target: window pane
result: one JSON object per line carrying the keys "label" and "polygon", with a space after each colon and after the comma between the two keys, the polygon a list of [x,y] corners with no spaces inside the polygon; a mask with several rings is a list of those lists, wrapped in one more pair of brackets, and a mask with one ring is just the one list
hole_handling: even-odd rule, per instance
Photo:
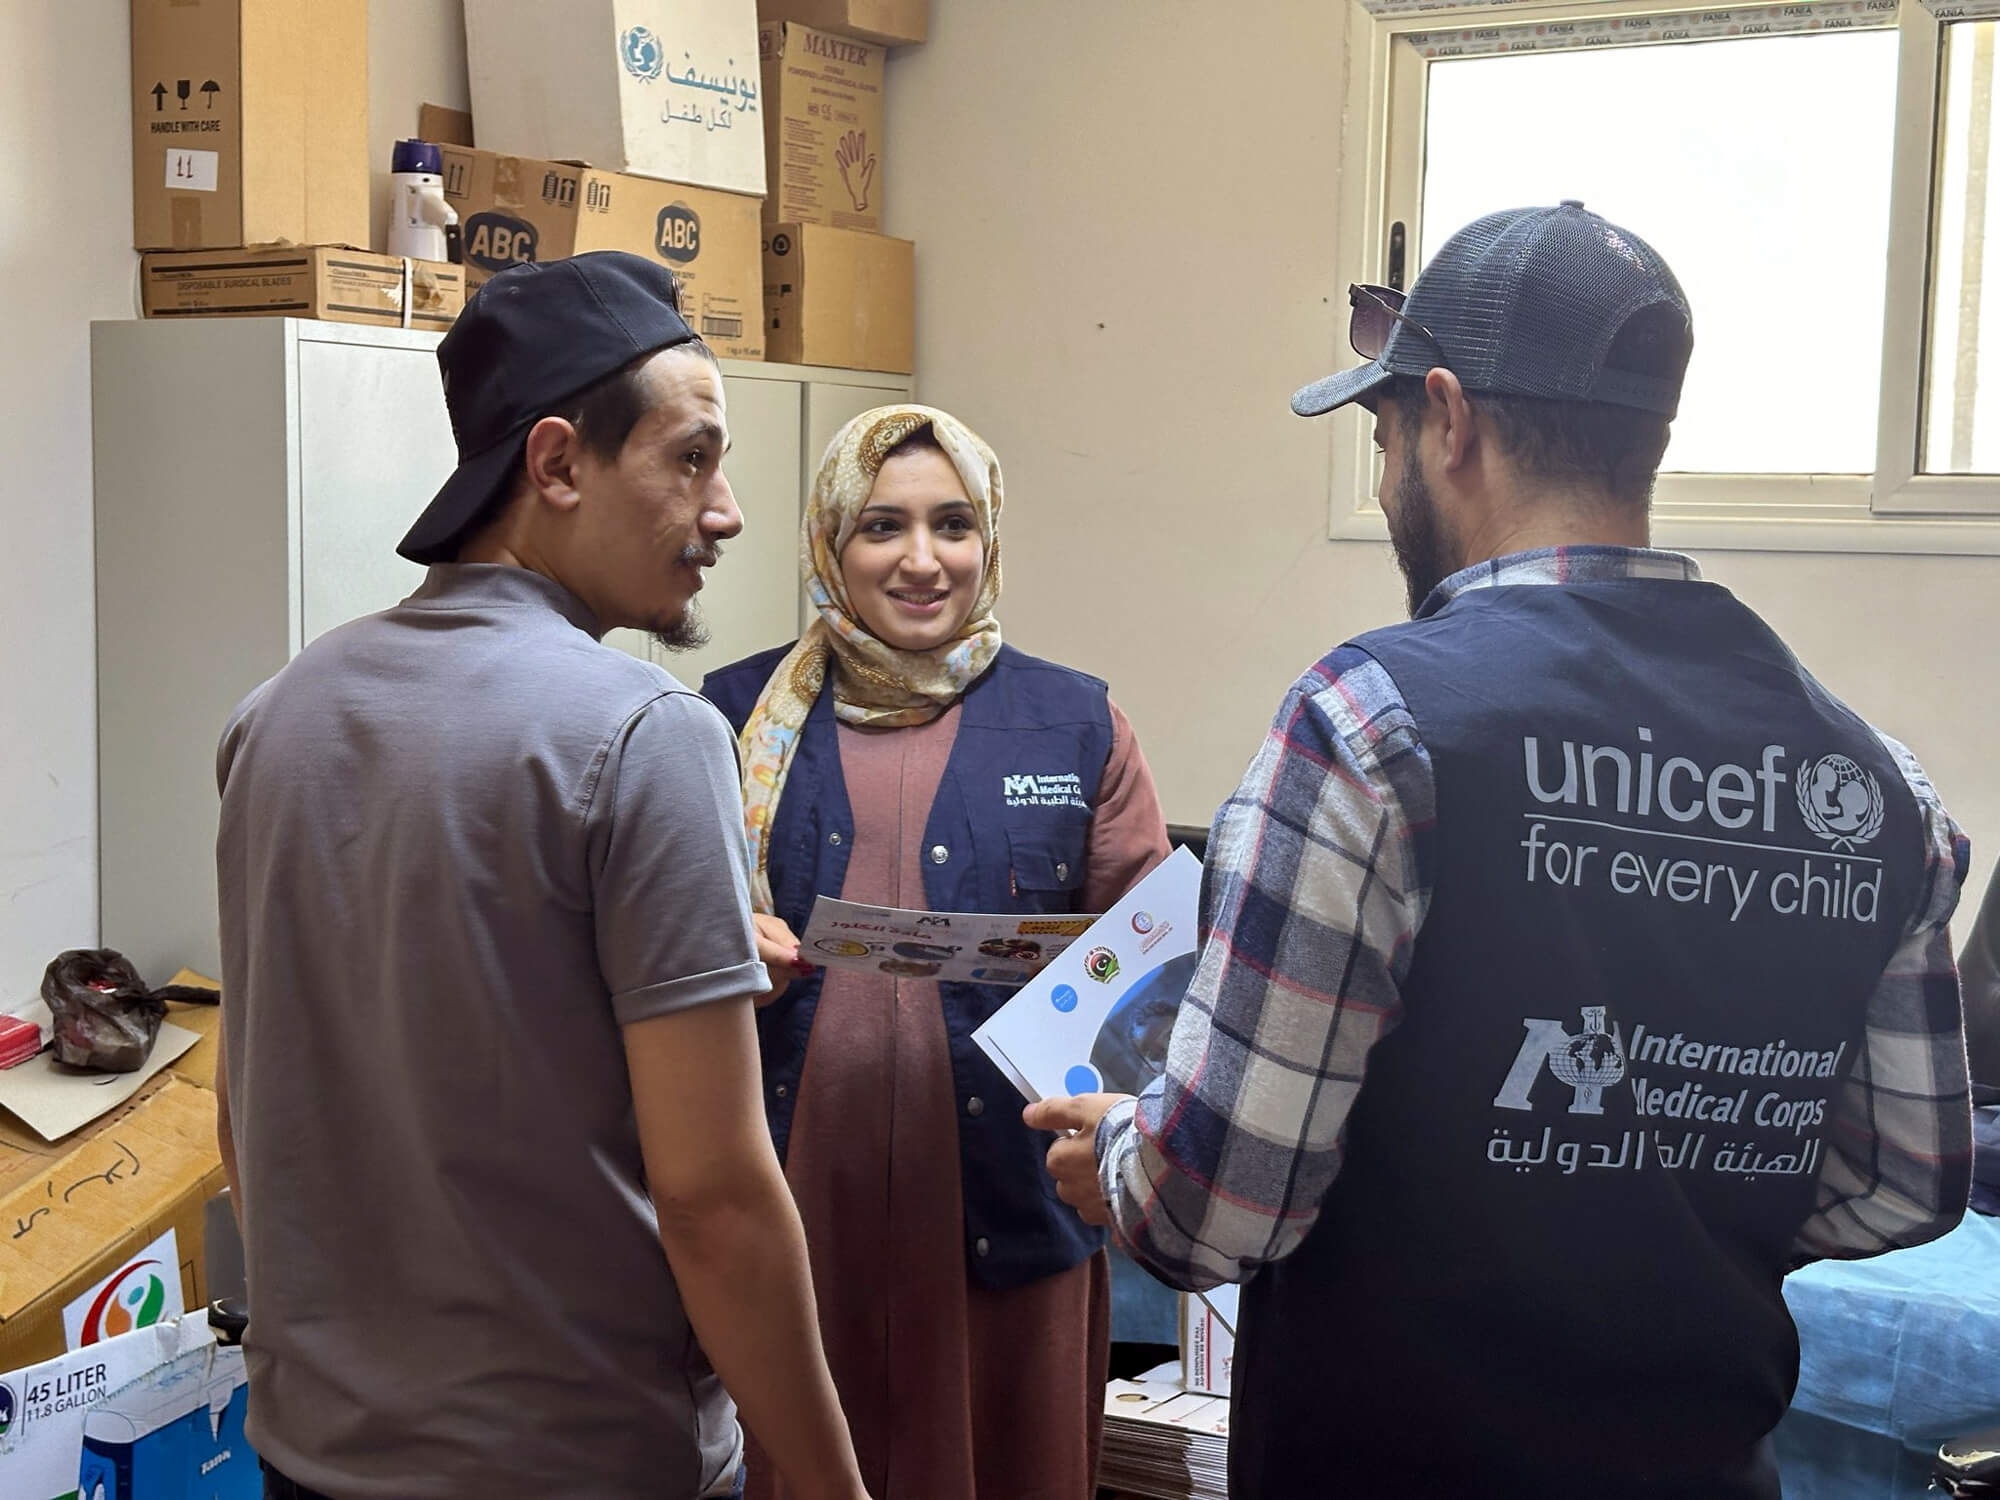
{"label": "window pane", "polygon": [[1493,210],[1575,198],[1649,241],[1676,270],[1694,310],[1695,351],[1665,468],[1681,472],[1871,473],[1875,470],[1897,57],[1897,33],[1889,29],[1435,61],[1430,67],[1422,249],[1426,259],[1455,229]]}
{"label": "window pane", "polygon": [[2000,370],[1984,371],[1980,359],[1983,340],[2000,350],[2000,295],[1985,297],[1985,287],[2000,270],[2000,216],[1988,220],[1994,126],[1995,22],[1953,25],[1947,32],[1932,274],[1923,469],[1932,473],[2000,473]]}

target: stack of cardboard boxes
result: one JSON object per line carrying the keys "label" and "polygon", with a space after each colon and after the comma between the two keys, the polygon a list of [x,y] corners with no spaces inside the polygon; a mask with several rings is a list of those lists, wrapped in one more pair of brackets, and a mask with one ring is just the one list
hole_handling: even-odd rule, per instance
{"label": "stack of cardboard boxes", "polygon": [[928,0],[759,0],[759,50],[763,85],[767,188],[764,210],[764,287],[770,359],[909,373],[914,363],[914,246],[880,234],[884,188],[884,91],[887,44],[924,41]]}
{"label": "stack of cardboard boxes", "polygon": [[459,267],[370,254],[367,0],[131,0],[135,249],[142,250],[142,303],[147,317],[285,315],[437,330],[449,326],[463,303],[465,282]]}
{"label": "stack of cardboard boxes", "polygon": [[680,276],[691,325],[723,355],[902,372],[913,367],[913,247],[880,235],[884,42],[923,40],[928,0],[731,0],[574,0],[559,7],[528,0],[465,0],[472,129],[441,127],[446,197],[459,214],[466,274],[473,286],[514,264],[612,247],[653,255]]}
{"label": "stack of cardboard boxes", "polygon": [[131,0],[135,246],[143,252],[142,299],[146,316],[284,315],[443,330],[473,289],[508,266],[604,248],[653,255],[682,279],[690,323],[722,355],[905,373],[914,367],[914,247],[880,234],[886,180],[882,98],[888,46],[925,40],[928,0],[464,0],[472,116],[426,108],[418,133],[442,147],[445,200],[458,212],[462,266],[412,261],[370,252],[368,0]]}

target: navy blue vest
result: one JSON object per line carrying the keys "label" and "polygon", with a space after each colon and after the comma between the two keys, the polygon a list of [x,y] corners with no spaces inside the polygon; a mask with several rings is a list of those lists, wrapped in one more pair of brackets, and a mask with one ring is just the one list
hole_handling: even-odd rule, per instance
{"label": "navy blue vest", "polygon": [[1815,682],[1755,614],[1707,583],[1637,580],[1472,589],[1431,617],[1360,638],[1408,704],[1435,771],[1438,813],[1423,854],[1434,893],[1404,987],[1404,1020],[1373,1052],[1347,1129],[1343,1168],[1303,1246],[1245,1287],[1232,1412],[1231,1492],[1271,1500],[1331,1493],[1777,1500],[1768,1440],[1795,1387],[1799,1346],[1780,1286],[1831,1144],[1826,1127],[1861,1040],[1865,1008],[1920,899],[1925,870],[1920,809],[1878,736]]}
{"label": "navy blue vest", "polygon": [[[923,837],[926,904],[933,911],[1060,913],[1077,911],[1085,875],[1090,818],[1112,742],[1108,697],[1103,682],[1004,646],[990,669],[963,696],[959,727]],[[1056,1273],[1086,1259],[1103,1241],[1057,1198],[1042,1161],[1053,1138],[1023,1126],[1019,1094],[972,1041],[972,1034],[1014,991],[989,984],[941,984],[955,1087],[966,1247],[971,1273],[984,1286],[1007,1289]],[[778,913],[795,931],[803,932],[816,894],[839,895],[853,848],[853,823],[838,751],[830,687],[810,712],[775,815],[769,865]],[[767,1114],[782,1159],[824,976],[793,982],[784,997],[758,1014]],[[777,648],[718,671],[706,678],[702,690],[740,732],[771,673],[790,648]],[[1074,797],[1009,795],[1008,778],[1033,775],[1044,788],[1053,779],[1073,777]]]}

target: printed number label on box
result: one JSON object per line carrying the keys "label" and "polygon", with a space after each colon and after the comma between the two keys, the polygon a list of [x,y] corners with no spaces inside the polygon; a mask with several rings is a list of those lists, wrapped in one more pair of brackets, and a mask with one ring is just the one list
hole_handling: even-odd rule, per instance
{"label": "printed number label on box", "polygon": [[166,154],[165,185],[169,190],[212,192],[217,191],[219,152],[169,148]]}

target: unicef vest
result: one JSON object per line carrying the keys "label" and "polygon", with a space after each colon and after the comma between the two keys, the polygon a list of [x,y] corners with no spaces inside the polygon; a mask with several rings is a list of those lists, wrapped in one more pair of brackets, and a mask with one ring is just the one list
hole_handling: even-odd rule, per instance
{"label": "unicef vest", "polygon": [[[1076,912],[1085,879],[1090,818],[1112,743],[1108,695],[1102,681],[1004,646],[992,666],[963,696],[958,731],[923,834],[925,896],[930,911]],[[1103,1238],[1057,1198],[1043,1161],[1052,1138],[1025,1128],[1020,1095],[972,1041],[972,1032],[1015,992],[989,984],[940,984],[955,1088],[967,1259],[973,1278],[994,1289],[1021,1285],[1076,1265],[1097,1249]],[[853,828],[829,689],[810,711],[773,823],[770,868],[778,915],[802,934],[816,895],[840,893],[853,847]],[[758,1016],[767,1116],[783,1158],[823,981],[819,974],[793,984]],[[787,648],[761,654],[710,675],[702,689],[739,731]]]}
{"label": "unicef vest", "polygon": [[1357,641],[1391,674],[1436,772],[1437,816],[1424,850],[1434,893],[1405,985],[1403,1021],[1373,1052],[1347,1130],[1343,1168],[1302,1248],[1245,1287],[1232,1412],[1231,1492],[1269,1500],[1334,1493],[1777,1500],[1767,1437],[1793,1394],[1799,1350],[1780,1284],[1831,1148],[1826,1127],[1861,1040],[1865,1008],[1919,900],[1924,867],[1920,812],[1894,762],[1870,728],[1820,687],[1757,617],[1717,586],[1637,580],[1473,589],[1435,615]]}

